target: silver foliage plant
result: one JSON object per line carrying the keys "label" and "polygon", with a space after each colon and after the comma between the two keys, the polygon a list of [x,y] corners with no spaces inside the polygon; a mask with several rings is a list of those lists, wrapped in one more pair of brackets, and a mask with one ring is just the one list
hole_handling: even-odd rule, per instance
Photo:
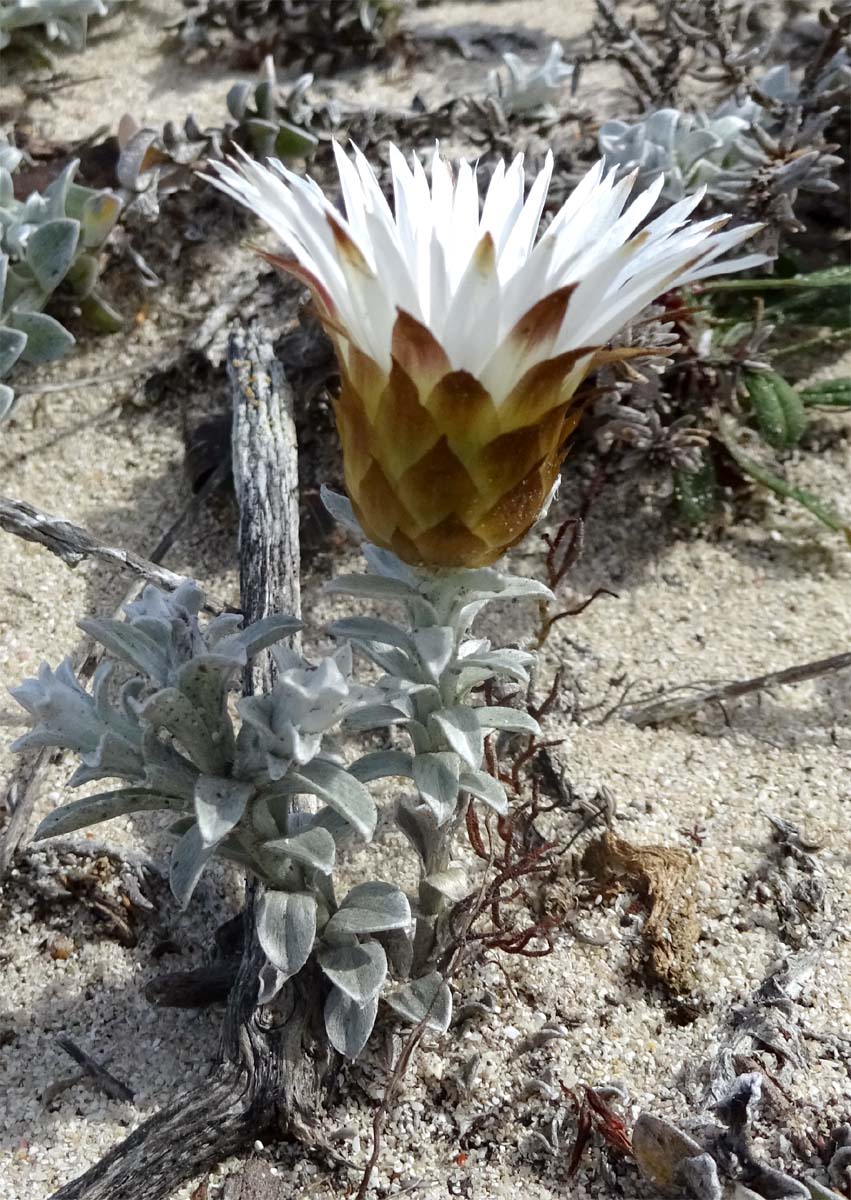
{"label": "silver foliage plant", "polygon": [[722,205],[743,200],[758,170],[770,174],[766,182],[780,200],[779,209],[789,208],[799,190],[821,193],[838,190],[829,175],[843,161],[819,146],[819,138],[835,109],[829,106],[844,87],[847,92],[849,69],[843,55],[839,55],[824,69],[815,87],[826,103],[795,130],[794,143],[785,147],[785,116],[800,104],[800,81],[785,63],[772,68],[761,77],[750,95],[730,98],[710,113],[662,107],[633,122],[613,119],[602,123],[598,135],[599,150],[609,166],[617,166],[623,174],[637,169],[639,184],[647,186],[664,173],[661,199],[674,202],[702,187]]}
{"label": "silver foliage plant", "polygon": [[0,0],[0,51],[6,49],[21,32],[42,28],[47,41],[60,43],[75,51],[85,49],[89,20],[93,17],[105,17],[113,7],[126,0]]}
{"label": "silver foliage plant", "polygon": [[[239,614],[223,614],[202,623],[203,594],[192,582],[169,594],[149,585],[123,618],[81,620],[80,627],[104,646],[108,657],[95,673],[90,692],[79,684],[67,659],[55,671],[47,665],[11,693],[33,718],[34,725],[12,748],[62,747],[80,757],[70,787],[107,779],[121,781],[121,786],[76,799],[49,814],[36,832],[39,839],[66,834],[115,817],[149,810],[168,813],[175,842],[170,863],[170,887],[181,906],[187,905],[206,866],[215,856],[235,863],[265,885],[257,916],[257,935],[267,960],[258,980],[259,1003],[271,1003],[286,981],[313,962],[326,979],[325,1026],[332,1046],[349,1058],[359,1054],[373,1029],[380,997],[404,1020],[445,1031],[451,1016],[451,993],[439,970],[448,910],[472,888],[454,857],[454,837],[470,796],[505,814],[509,803],[502,785],[483,769],[485,734],[497,729],[536,733],[539,726],[526,712],[473,703],[471,691],[493,678],[527,681],[532,653],[498,648],[469,632],[479,612],[491,600],[517,596],[550,597],[542,584],[489,569],[421,573],[375,545],[363,545],[370,573],[339,577],[328,586],[337,594],[400,604],[405,618],[399,623],[371,617],[346,617],[330,627],[339,647],[314,665],[280,643],[302,628],[293,616],[272,616],[243,628]],[[366,784],[389,777],[407,780],[411,789],[388,812],[415,851],[419,867],[418,894],[409,897],[393,880],[366,879],[338,899],[335,876],[339,853],[353,840],[372,841],[379,810]],[[405,731],[407,747],[369,751],[345,766],[332,732],[351,734],[395,726]],[[240,674],[255,654],[269,648],[276,666],[275,682],[268,693],[230,700]],[[352,647],[382,672],[373,685],[352,678]],[[326,505],[348,528],[360,534],[348,501],[326,492]],[[316,811],[305,811],[298,797],[312,797]]]}
{"label": "silver foliage plant", "polygon": [[103,332],[112,332],[122,324],[120,316],[97,291],[100,250],[119,216],[121,202],[116,192],[86,188],[73,182],[79,162],[73,160],[43,192],[33,191],[22,201],[15,197],[13,175],[25,156],[0,133],[0,421],[11,412],[15,397],[11,385],[2,381],[19,362],[35,365],[64,358],[76,340],[60,321],[43,310],[59,292],[76,306],[89,325]]}

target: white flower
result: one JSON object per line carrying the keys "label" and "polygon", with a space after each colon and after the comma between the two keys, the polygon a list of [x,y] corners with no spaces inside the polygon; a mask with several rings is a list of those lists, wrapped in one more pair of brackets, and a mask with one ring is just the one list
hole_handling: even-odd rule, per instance
{"label": "white flower", "polygon": [[723,256],[760,228],[747,226],[721,232],[727,218],[688,222],[702,195],[689,196],[645,225],[662,187],[661,178],[628,203],[635,176],[619,181],[599,163],[589,171],[543,232],[539,232],[554,162],[551,153],[526,194],[523,156],[497,164],[481,203],[476,170],[462,161],[455,172],[435,150],[430,181],[416,156],[409,167],[397,147],[389,146],[394,199],[391,209],[368,162],[356,148],[353,161],[334,146],[346,215],[340,214],[313,180],[301,178],[279,162],[215,164],[218,186],[257,213],[288,247],[291,258],[267,257],[309,284],[321,319],[335,344],[343,383],[336,405],[348,494],[370,541],[390,549],[406,562],[446,567],[485,565],[494,561],[533,524],[557,478],[568,437],[582,410],[570,401],[585,376],[602,360],[635,352],[605,350],[606,343],[661,293],[686,283],[765,262],[761,254],[725,261]]}
{"label": "white flower", "polygon": [[[687,223],[702,197],[702,191],[674,206],[633,236],[655,203],[662,180],[626,204],[635,178],[615,182],[615,171],[604,175],[602,162],[589,171],[536,242],[553,165],[551,152],[524,200],[525,175],[522,154],[507,168],[499,160],[480,209],[477,176],[470,164],[461,161],[454,179],[450,164],[435,151],[431,165],[431,188],[419,159],[413,156],[411,169],[396,146],[389,146],[396,208],[393,214],[365,157],[356,148],[354,163],[334,144],[347,217],[343,217],[313,180],[302,178],[274,159],[265,167],[246,159],[238,168],[215,163],[222,189],[255,211],[287,245],[353,344],[389,370],[393,327],[400,308],[427,326],[454,366],[480,376],[498,404],[530,362],[578,347],[603,345],[660,292],[711,275],[763,263],[764,255],[750,255],[734,262],[717,261],[759,228],[751,225],[720,233],[724,219]],[[506,372],[501,351],[512,327],[536,302],[573,283],[578,285],[556,335]]]}

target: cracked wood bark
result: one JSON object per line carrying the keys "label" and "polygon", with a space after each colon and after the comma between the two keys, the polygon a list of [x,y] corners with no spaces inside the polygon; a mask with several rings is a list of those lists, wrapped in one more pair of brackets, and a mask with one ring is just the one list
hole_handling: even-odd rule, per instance
{"label": "cracked wood bark", "polygon": [[[250,885],[244,917],[245,947],[225,1016],[220,1065],[210,1078],[146,1122],[90,1170],[55,1193],[52,1200],[167,1200],[177,1188],[272,1128],[309,1139],[311,1121],[321,1106],[325,1080],[333,1062],[321,1028],[321,997],[319,976],[308,969],[286,986],[271,1009],[257,1009],[258,972],[265,961],[255,938],[253,913],[258,890]],[[274,359],[269,337],[258,325],[232,333],[227,364],[234,394],[234,475],[240,507],[241,600],[247,622],[284,610],[299,612],[297,451],[292,414],[292,393]],[[273,675],[270,656],[260,655],[244,685],[245,691],[269,686]]]}

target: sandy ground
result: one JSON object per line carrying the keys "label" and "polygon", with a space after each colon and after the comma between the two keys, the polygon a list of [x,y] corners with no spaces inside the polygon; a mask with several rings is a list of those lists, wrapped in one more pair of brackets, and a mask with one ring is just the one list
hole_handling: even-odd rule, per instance
{"label": "sandy ground", "polygon": [[[720,1042],[733,1006],[750,996],[776,962],[794,951],[770,901],[755,908],[752,883],[772,850],[768,813],[799,825],[817,845],[828,900],[814,936],[804,946],[815,956],[802,998],[806,1029],[815,1036],[847,1031],[851,978],[848,908],[851,686],[847,672],[781,690],[684,724],[644,732],[606,713],[630,681],[637,693],[692,680],[741,678],[847,650],[851,555],[842,542],[797,510],[761,500],[709,535],[679,537],[637,490],[614,489],[592,513],[585,552],[564,598],[570,603],[600,586],[618,593],[557,627],[542,653],[542,686],[561,665],[571,685],[547,722],[555,760],[585,799],[605,785],[617,803],[616,830],[632,842],[686,848],[698,857],[699,926],[693,1018],[686,1022],[634,969],[641,947],[641,916],[630,915],[631,895],[576,910],[575,933],[562,933],[550,958],[485,964],[461,984],[459,1001],[491,997],[491,1011],[425,1046],[387,1132],[373,1195],[390,1195],[417,1179],[416,1196],[525,1196],[532,1200],[611,1194],[592,1164],[570,1183],[565,1179],[573,1119],[560,1102],[529,1091],[529,1079],[545,1076],[556,1086],[616,1084],[625,1092],[627,1117],[643,1109],[672,1118],[693,1112],[679,1083],[684,1066],[702,1062]],[[238,905],[238,880],[226,872],[207,876],[188,914],[178,914],[161,887],[132,949],[120,945],[84,905],[45,901],[40,886],[56,869],[55,859],[22,859],[0,904],[0,1198],[44,1200],[187,1084],[202,1082],[214,1057],[220,1014],[154,1010],[141,993],[148,978],[200,961],[211,930]],[[80,523],[111,543],[148,552],[187,497],[179,416],[163,405],[114,408],[130,388],[118,381],[27,399],[0,437],[1,490]],[[97,78],[65,94],[55,108],[32,110],[55,136],[75,136],[128,110],[152,124],[193,109],[201,120],[216,120],[234,73],[187,67],[161,53],[154,31],[172,5],[149,5],[125,16],[122,40],[99,38],[87,52],[82,73]],[[128,582],[85,564],[73,572],[42,550],[6,536],[0,539],[0,680],[8,686],[78,648],[77,617],[115,608]],[[195,291],[165,287],[129,334],[82,344],[71,361],[42,375],[46,381],[89,376],[152,360],[187,336],[239,272],[239,254]],[[777,1114],[759,1148],[769,1161],[801,1170],[787,1135],[827,1131],[851,1111],[848,1068],[813,1037],[806,1066],[783,1076],[788,1109]],[[180,538],[167,563],[235,599],[234,511],[225,499],[209,505]],[[340,1129],[339,1151],[360,1164],[368,1152],[372,1103],[381,1086],[379,1044],[359,1072],[350,1072],[328,1127]],[[849,423],[833,417],[822,453],[802,453],[795,467],[798,482],[837,501],[851,520]],[[44,1089],[72,1072],[54,1038],[69,1035],[135,1090],[131,1106],[76,1084],[45,1106]],[[279,1175],[281,1196],[312,1200],[345,1192],[317,1162],[257,1146],[257,1160]],[[162,861],[163,842],[153,821],[118,821],[92,835]],[[587,5],[535,4],[535,22],[569,38]],[[490,618],[506,641],[530,639],[535,615],[517,604]],[[0,698],[0,779],[13,769],[5,746],[24,729],[17,706]],[[316,631],[336,611],[320,594],[322,574],[307,567],[305,608]],[[465,19],[527,20],[531,5],[515,2],[465,5]],[[568,1026],[568,1036],[531,1050],[528,1039],[548,1020]],[[531,1135],[551,1132],[553,1117],[563,1123],[560,1152],[548,1156]],[[532,538],[513,564],[529,574],[541,569],[540,545]],[[64,771],[58,771],[40,799],[41,814],[62,800]],[[421,80],[407,77],[382,84],[408,97]],[[454,18],[455,4],[427,10],[429,21]],[[850,357],[813,370],[849,374]],[[554,832],[569,835],[576,817],[555,817]],[[210,1182],[221,1182],[239,1164],[225,1163]],[[188,261],[204,270],[210,250]],[[561,504],[570,511],[571,479]],[[173,1198],[189,1200],[194,1184]]]}

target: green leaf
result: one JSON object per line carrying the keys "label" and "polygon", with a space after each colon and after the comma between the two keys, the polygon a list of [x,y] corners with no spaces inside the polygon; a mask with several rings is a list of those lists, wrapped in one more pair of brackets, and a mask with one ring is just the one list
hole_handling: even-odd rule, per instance
{"label": "green leaf", "polygon": [[13,311],[7,319],[12,326],[26,334],[27,342],[21,357],[24,362],[38,364],[55,361],[62,358],[75,343],[74,336],[52,317],[40,312],[27,312]]}
{"label": "green leaf", "polygon": [[721,440],[743,473],[781,497],[795,500],[814,515],[821,523],[834,532],[842,533],[851,546],[851,527],[837,514],[818,498],[803,489],[795,487],[765,468],[758,462],[745,453],[729,436],[722,433]]}
{"label": "green leaf", "polygon": [[717,483],[714,466],[710,454],[703,452],[700,470],[694,473],[678,470],[674,472],[674,496],[680,517],[691,524],[700,524],[707,520],[718,505]]}
{"label": "green leaf", "polygon": [[137,812],[162,810],[173,811],[184,811],[187,805],[181,800],[142,788],[130,788],[100,793],[74,800],[51,812],[40,824],[34,836],[35,840],[71,833],[79,829],[117,817]]}
{"label": "green leaf", "polygon": [[156,692],[145,702],[140,711],[141,720],[155,730],[164,729],[170,733],[201,772],[208,776],[223,775],[229,766],[222,742],[214,737],[205,723],[202,715],[182,692],[172,686]]}
{"label": "green leaf", "polygon": [[762,291],[813,288],[828,288],[842,286],[851,287],[851,266],[840,265],[809,273],[786,277],[770,276],[762,278],[716,280],[698,285],[700,292],[727,291]]}
{"label": "green leaf", "polygon": [[382,997],[397,1014],[410,1023],[416,1025],[424,1021],[429,1028],[437,1032],[444,1033],[448,1030],[452,1014],[452,996],[450,990],[440,973],[434,972],[428,975],[412,980]]}
{"label": "green leaf", "polygon": [[844,409],[851,407],[851,377],[840,377],[822,381],[800,389],[800,396],[805,406],[816,406],[833,407]]}
{"label": "green leaf", "polygon": [[95,249],[101,246],[115,225],[121,210],[121,201],[119,196],[109,191],[102,191],[89,196],[84,203],[81,218],[83,246],[87,249]]}
{"label": "green leaf", "polygon": [[377,881],[364,883],[351,889],[326,926],[325,935],[376,933],[387,930],[408,928],[411,921],[411,910],[406,896],[397,886]]}
{"label": "green leaf", "polygon": [[31,233],[26,246],[26,261],[44,291],[53,292],[63,280],[73,261],[79,239],[80,225],[78,221],[66,218],[45,222]]}
{"label": "green leaf", "polygon": [[377,942],[371,941],[323,947],[318,956],[319,964],[326,975],[334,984],[359,1005],[365,1004],[378,995],[386,977],[387,963],[385,951]]}
{"label": "green leaf", "polygon": [[93,292],[82,299],[79,306],[82,317],[86,324],[95,332],[105,334],[119,332],[124,329],[125,323],[122,314],[99,295]]}
{"label": "green leaf", "polygon": [[292,893],[270,890],[265,892],[258,907],[257,922],[257,934],[261,946],[271,963],[288,978],[296,974],[306,963],[312,950],[316,931],[316,901],[309,893],[301,892]]}
{"label": "green leaf", "polygon": [[746,373],[744,380],[760,433],[767,443],[778,450],[789,449],[799,441],[807,425],[807,417],[803,403],[797,392],[782,376],[772,371]]}

